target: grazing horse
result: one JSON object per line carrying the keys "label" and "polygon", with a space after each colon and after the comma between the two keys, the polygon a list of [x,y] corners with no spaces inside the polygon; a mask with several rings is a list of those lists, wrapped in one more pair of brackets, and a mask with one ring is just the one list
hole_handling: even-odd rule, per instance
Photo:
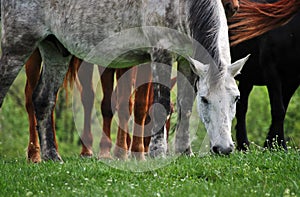
{"label": "grazing horse", "polygon": [[[33,91],[39,79],[41,63],[42,59],[38,49],[31,56],[26,63],[26,70],[27,80],[25,89],[26,105],[29,121],[29,132],[30,134],[27,155],[29,161],[36,162],[40,162],[40,150],[38,140],[38,134],[36,128],[36,119],[34,113],[34,108],[32,100]],[[100,149],[99,158],[110,158],[111,140],[110,136],[113,113],[111,100],[111,96],[113,91],[114,77],[115,72],[118,78],[127,70],[106,68],[108,69],[99,73],[102,73],[101,78],[103,94],[104,96],[101,104],[101,108],[103,120],[103,132],[100,144]],[[91,131],[91,111],[93,106],[94,92],[91,79],[93,70],[90,65],[86,65],[84,71],[79,76],[82,87],[80,92],[84,109],[84,128],[81,136],[82,148],[80,155],[84,157],[89,157],[93,155],[92,149],[93,137]],[[149,122],[149,116],[145,117],[146,116],[145,112],[150,108],[153,103],[153,86],[150,87],[143,84],[138,90],[134,100],[135,117],[141,117],[140,120],[143,120],[144,124]],[[238,11],[239,5],[238,0],[221,0],[225,9],[226,17],[231,17]],[[74,81],[80,65],[82,61],[74,57],[72,58],[66,78],[69,79],[71,83]],[[130,97],[129,101],[125,100],[124,97],[118,97],[119,99],[118,105],[129,105],[130,115],[132,112],[132,97]],[[148,149],[150,141],[151,131],[145,131],[144,144],[144,152],[148,152]],[[131,84],[118,84],[119,88],[129,91]],[[144,98],[149,90],[149,97],[148,106],[144,104],[147,98]],[[127,134],[127,147],[130,147],[130,136]],[[171,88],[175,85],[176,78],[173,78]],[[170,123],[170,117],[168,121],[167,131],[169,131]],[[133,148],[140,146],[134,141]],[[137,121],[136,124],[142,124],[142,121]],[[55,127],[53,126],[53,132],[55,137]],[[52,116],[54,116],[54,112],[52,110]],[[129,120],[121,120],[125,122]],[[123,118],[121,115],[119,118]],[[66,86],[67,81],[65,81]]]}
{"label": "grazing horse", "polygon": [[[130,0],[119,2],[113,0],[101,2],[95,0],[68,2],[60,0],[56,1],[46,1],[38,0],[29,4],[24,0],[18,1],[1,1],[2,19],[2,56],[0,62],[0,106],[7,92],[23,65],[36,48],[40,50],[44,65],[38,84],[33,94],[33,99],[37,120],[37,125],[43,159],[61,160],[56,148],[52,127],[51,111],[54,106],[56,95],[66,73],[72,54],[91,63],[113,67],[117,67],[124,62],[131,66],[150,61],[153,75],[154,87],[154,101],[164,108],[158,107],[153,110],[153,125],[150,147],[150,156],[164,156],[166,152],[165,122],[170,112],[170,74],[172,59],[176,55],[171,55],[170,49],[184,53],[179,57],[186,57],[191,55],[192,46],[198,46],[193,50],[195,59],[190,58],[191,64],[183,60],[179,61],[178,70],[183,72],[187,79],[195,79],[192,75],[192,69],[197,76],[196,84],[199,114],[210,136],[211,148],[214,152],[227,154],[233,151],[233,144],[231,136],[231,122],[235,112],[235,106],[239,93],[234,77],[241,69],[247,58],[242,59],[231,65],[227,24],[225,13],[220,0],[205,0],[159,1],[155,0],[147,1],[134,1]],[[181,116],[189,116],[192,103],[186,102],[192,99],[182,95],[192,95],[190,88],[180,87]],[[180,148],[187,147],[189,140],[188,133],[184,129],[182,134],[178,129],[176,135],[176,143],[180,143]],[[181,51],[190,39],[189,50]],[[112,63],[115,54],[119,58]],[[128,48],[135,49],[124,54]],[[198,43],[207,50],[202,50]],[[181,84],[180,79],[176,83]],[[95,15],[96,10],[99,14]]]}
{"label": "grazing horse", "polygon": [[284,120],[290,99],[298,87],[300,82],[300,68],[297,64],[300,60],[299,56],[300,52],[300,1],[296,0],[280,0],[273,3],[262,3],[245,0],[240,1],[240,12],[230,19],[230,31],[232,43],[231,52],[233,59],[237,59],[245,54],[252,53],[251,57],[244,67],[241,74],[236,77],[239,82],[239,88],[241,95],[239,102],[237,104],[237,115],[236,136],[238,149],[243,150],[247,150],[249,143],[246,130],[246,115],[249,95],[254,85],[266,85],[268,90],[271,107],[272,122],[268,132],[264,146],[270,148],[274,147],[274,142],[286,149],[286,143],[284,137]]}

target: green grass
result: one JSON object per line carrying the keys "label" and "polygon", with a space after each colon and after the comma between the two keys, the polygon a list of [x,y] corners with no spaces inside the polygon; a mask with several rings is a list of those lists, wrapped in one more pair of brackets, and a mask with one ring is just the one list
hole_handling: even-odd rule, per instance
{"label": "green grass", "polygon": [[1,196],[299,196],[300,184],[300,159],[299,150],[291,149],[287,153],[283,151],[275,151],[271,152],[267,151],[253,150],[245,154],[237,152],[229,156],[223,156],[209,155],[202,157],[179,157],[163,167],[154,170],[139,172],[134,172],[127,170],[122,170],[114,168],[107,164],[117,163],[125,168],[131,165],[151,167],[152,163],[164,161],[162,159],[152,160],[145,162],[137,162],[132,160],[124,162],[112,161],[104,163],[95,159],[81,159],[76,156],[64,158],[64,164],[53,162],[45,162],[38,164],[28,164],[24,158],[18,159],[4,158],[0,158],[0,186]]}
{"label": "green grass", "polygon": [[[261,87],[254,88],[249,103],[249,109],[247,118],[249,139],[252,143],[250,152],[246,154],[236,152],[228,157],[210,155],[203,157],[196,157],[188,158],[184,157],[152,160],[140,163],[135,161],[120,162],[116,161],[99,161],[95,159],[81,159],[77,156],[81,147],[77,144],[79,133],[83,128],[77,128],[77,132],[71,132],[69,127],[63,127],[67,121],[73,122],[71,109],[66,110],[67,116],[57,120],[57,131],[59,143],[59,151],[65,163],[44,162],[40,164],[27,164],[25,157],[26,148],[28,141],[28,124],[24,103],[23,92],[25,81],[24,70],[9,94],[15,93],[14,97],[8,97],[0,111],[0,196],[143,196],[287,196],[300,196],[300,151],[292,148],[286,153],[281,151],[270,152],[261,150],[258,146],[263,144],[270,123],[268,95],[265,88]],[[293,147],[300,147],[299,101],[300,93],[300,88],[292,99],[286,119],[285,127],[286,131],[286,137],[289,141],[288,146]],[[207,148],[206,132],[198,117],[195,109],[191,119],[191,126],[195,131],[191,134],[193,150],[205,152]],[[99,151],[100,129],[94,132],[94,151],[97,155]],[[176,120],[176,112],[172,117],[173,129],[170,137],[174,136],[174,124]],[[99,108],[99,100],[94,107]],[[116,132],[112,132],[114,142]],[[69,141],[70,136],[73,136],[73,140]],[[236,132],[232,129],[234,137]]]}

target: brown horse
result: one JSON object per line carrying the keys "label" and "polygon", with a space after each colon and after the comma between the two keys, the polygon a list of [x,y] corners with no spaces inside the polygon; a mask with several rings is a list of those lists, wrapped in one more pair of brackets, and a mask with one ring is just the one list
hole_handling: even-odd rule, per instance
{"label": "brown horse", "polygon": [[[99,158],[111,158],[110,151],[112,145],[110,133],[111,133],[111,124],[114,111],[118,111],[119,122],[116,146],[113,154],[118,158],[125,159],[127,158],[127,151],[131,145],[132,154],[133,152],[138,159],[144,159],[143,154],[144,150],[142,145],[143,141],[143,136],[135,133],[137,133],[139,128],[135,128],[135,132],[133,136],[132,145],[131,144],[131,140],[128,129],[128,123],[134,104],[134,117],[136,124],[143,126],[146,118],[148,95],[149,90],[148,85],[145,85],[137,88],[135,95],[135,103],[131,95],[131,88],[134,84],[134,81],[139,79],[135,78],[137,69],[128,69],[127,68],[121,69],[105,68],[98,66],[101,77],[102,88],[104,97],[101,104],[101,108],[103,120],[103,132],[100,143],[100,149]],[[83,86],[81,94],[82,101],[84,108],[84,131],[81,137],[83,148],[81,154],[83,156],[92,156],[92,151],[91,149],[93,140],[90,127],[91,123],[91,112],[94,100],[94,94],[92,86],[92,69],[79,69],[78,78]],[[125,77],[126,82],[118,83],[117,84],[116,92],[114,92],[114,75],[116,74],[117,82],[122,77],[125,72],[130,77]],[[91,67],[91,65],[85,65]]]}

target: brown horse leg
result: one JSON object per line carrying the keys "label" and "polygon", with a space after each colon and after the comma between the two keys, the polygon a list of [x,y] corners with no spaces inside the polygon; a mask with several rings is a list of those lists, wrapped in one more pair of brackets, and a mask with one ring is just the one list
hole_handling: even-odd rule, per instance
{"label": "brown horse leg", "polygon": [[80,156],[85,157],[91,157],[93,154],[92,147],[93,141],[93,137],[91,131],[91,117],[94,101],[94,94],[92,82],[93,69],[93,65],[85,62],[81,62],[83,61],[74,57],[73,57],[71,62],[72,66],[78,68],[78,78],[82,87],[81,94],[81,100],[83,105],[84,111],[84,125],[83,132],[81,136],[81,141],[82,147],[81,151]]}
{"label": "brown horse leg", "polygon": [[[132,75],[132,70],[130,70],[126,68],[122,69],[117,69],[117,82],[118,80],[117,89],[117,106],[119,122],[117,138],[116,146],[115,147],[114,154],[117,158],[122,159],[127,159],[127,152],[129,147],[127,138],[129,137],[128,127],[128,123],[130,116],[132,112],[131,111],[133,102],[131,98]],[[121,78],[121,76],[126,72],[126,76]]]}
{"label": "brown horse leg", "polygon": [[132,143],[131,152],[132,156],[139,160],[145,160],[144,153],[144,129],[145,121],[147,116],[148,108],[149,95],[150,83],[143,84],[142,85],[143,81],[149,82],[151,79],[151,71],[149,66],[145,66],[147,67],[138,67],[137,70],[136,84],[138,86],[135,91],[134,112],[134,119],[135,125],[134,123],[133,139]]}
{"label": "brown horse leg", "polygon": [[147,153],[148,153],[149,149],[149,146],[151,138],[151,133],[152,125],[151,118],[149,114],[149,110],[151,106],[153,103],[153,98],[154,94],[153,89],[153,85],[154,84],[150,83],[149,84],[148,102],[147,111],[148,109],[147,114],[145,121],[144,128],[144,152]]}
{"label": "brown horse leg", "polygon": [[111,133],[111,124],[113,116],[114,110],[113,112],[112,105],[113,107],[115,101],[112,97],[114,78],[115,69],[109,68],[104,68],[99,66],[99,72],[101,76],[101,82],[103,93],[103,99],[101,103],[101,109],[103,120],[103,131],[100,143],[100,149],[99,158],[111,158],[110,150],[111,150],[112,145],[110,133]]}
{"label": "brown horse leg", "polygon": [[38,134],[36,129],[36,125],[37,125],[35,116],[34,107],[33,103],[32,98],[33,91],[39,79],[40,73],[41,64],[42,60],[38,49],[34,51],[34,52],[30,57],[26,63],[26,74],[27,78],[25,90],[26,104],[26,109],[28,114],[29,122],[29,134],[30,134],[28,147],[27,149],[27,153],[28,161],[32,162],[37,163],[41,161],[40,152],[40,147],[38,139]]}

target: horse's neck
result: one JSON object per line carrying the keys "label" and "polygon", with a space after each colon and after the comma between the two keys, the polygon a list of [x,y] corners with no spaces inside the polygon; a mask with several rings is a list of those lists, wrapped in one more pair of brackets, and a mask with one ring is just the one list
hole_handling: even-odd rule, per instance
{"label": "horse's neck", "polygon": [[175,29],[182,28],[184,28],[179,26],[185,26],[184,29],[186,28],[187,24],[187,1],[189,0],[143,0],[142,7],[141,12],[142,10],[143,22],[142,26],[162,26]]}
{"label": "horse's neck", "polygon": [[221,63],[228,66],[229,65],[231,64],[231,59],[229,42],[228,29],[227,21],[223,5],[222,6],[221,0],[217,0],[219,13],[220,21],[220,26],[218,38],[218,46],[220,53],[220,55]]}

